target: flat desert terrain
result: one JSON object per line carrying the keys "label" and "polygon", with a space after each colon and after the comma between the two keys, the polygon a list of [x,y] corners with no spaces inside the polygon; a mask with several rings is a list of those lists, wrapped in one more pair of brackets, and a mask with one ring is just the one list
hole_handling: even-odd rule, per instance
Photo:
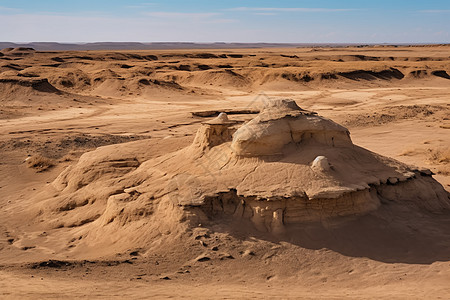
{"label": "flat desert terrain", "polygon": [[[450,45],[406,47],[280,48],[194,50],[39,52],[27,48],[3,49],[0,53],[0,299],[118,298],[199,298],[412,299],[448,299],[450,295],[450,78]],[[272,211],[270,198],[283,193],[300,179],[312,202],[311,192],[321,199],[333,198],[319,193],[327,177],[311,179],[294,170],[306,166],[320,153],[306,152],[291,161],[253,157],[233,161],[233,176],[228,148],[205,143],[195,134],[221,112],[227,112],[234,130],[258,116],[263,106],[275,99],[292,99],[301,109],[318,114],[304,113],[294,107],[297,116],[324,123],[324,130],[349,130],[352,144],[337,154],[324,148],[332,168],[351,183],[352,193],[368,191],[380,199],[374,207],[356,207],[351,200],[339,202],[345,217],[331,210],[329,219],[316,207],[307,222],[279,219],[275,208],[269,226],[263,211]],[[257,203],[256,194],[266,197],[267,207],[254,210],[252,219],[236,218],[227,213],[227,203]],[[409,176],[395,178],[385,175],[393,170],[409,168]],[[392,200],[376,186],[383,186],[401,202]],[[284,204],[283,213],[290,209],[289,196],[280,196]],[[226,164],[215,153],[228,153]],[[276,117],[261,114],[271,125]],[[328,118],[346,128],[329,126]],[[221,203],[220,212],[213,207],[216,200]],[[202,204],[192,201],[202,194]],[[406,184],[419,181],[412,189]],[[285,118],[293,119],[291,111]],[[298,165],[303,156],[306,162]]]}

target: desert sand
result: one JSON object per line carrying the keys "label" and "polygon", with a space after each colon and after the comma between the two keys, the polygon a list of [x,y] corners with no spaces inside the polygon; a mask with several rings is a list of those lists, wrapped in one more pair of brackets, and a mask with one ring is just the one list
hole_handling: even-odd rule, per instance
{"label": "desert sand", "polygon": [[393,47],[374,47],[108,51],[37,51],[27,48],[2,49],[0,60],[0,298],[179,298],[444,299],[450,297],[450,46]]}

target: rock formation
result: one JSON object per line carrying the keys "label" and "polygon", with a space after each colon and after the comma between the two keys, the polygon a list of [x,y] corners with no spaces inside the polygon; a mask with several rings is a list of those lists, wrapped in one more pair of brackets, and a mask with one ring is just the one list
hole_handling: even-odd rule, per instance
{"label": "rock formation", "polygon": [[331,146],[343,146],[352,144],[347,129],[329,120],[317,116],[313,113],[304,111],[298,107],[294,101],[282,100],[270,102],[261,112],[258,116],[237,130],[232,142],[232,147],[235,154],[242,156],[251,156],[274,155],[281,154],[286,145],[291,144],[305,144],[310,140],[314,140],[321,144]]}
{"label": "rock formation", "polygon": [[230,121],[225,113],[220,113],[218,117],[210,121],[203,123],[203,125],[197,134],[193,144],[198,146],[204,149],[208,148],[208,149],[221,144],[228,141],[232,139],[232,133],[230,130],[230,126],[234,125],[237,122]]}
{"label": "rock formation", "polygon": [[431,172],[408,166],[395,160],[378,155],[353,144],[347,129],[314,113],[302,110],[292,100],[278,100],[268,104],[257,117],[241,126],[232,134],[235,124],[224,114],[209,122],[205,122],[198,131],[192,145],[182,150],[140,163],[128,153],[121,156],[119,149],[124,146],[104,147],[82,156],[78,164],[68,168],[53,182],[53,196],[39,206],[41,214],[53,214],[54,226],[65,227],[83,226],[88,235],[108,227],[119,228],[128,224],[138,224],[135,229],[152,224],[155,232],[174,231],[175,224],[190,226],[214,224],[224,218],[251,222],[260,231],[278,233],[293,225],[311,222],[321,222],[346,216],[356,217],[376,210],[383,203],[394,202],[438,213],[450,208],[448,195],[441,185],[431,177]]}

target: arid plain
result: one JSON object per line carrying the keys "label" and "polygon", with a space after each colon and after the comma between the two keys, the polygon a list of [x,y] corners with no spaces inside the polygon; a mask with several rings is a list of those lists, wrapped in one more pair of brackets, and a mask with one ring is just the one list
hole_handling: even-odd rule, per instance
{"label": "arid plain", "polygon": [[[124,201],[126,218],[120,217],[123,210],[112,216],[106,200],[112,195],[118,195],[114,188],[129,179],[144,162],[161,159],[192,144],[198,128],[222,112],[227,112],[230,119],[242,124],[254,118],[264,104],[274,99],[292,99],[303,109],[314,112],[348,128],[354,144],[403,163],[432,171],[433,177],[448,193],[450,189],[450,45],[405,47],[279,48],[197,50],[38,52],[28,48],[3,49],[0,53],[0,295],[4,298],[163,298],[265,298],[444,299],[450,297],[450,210],[435,212],[401,202],[384,202],[374,211],[354,217],[305,224],[282,234],[260,231],[248,222],[220,216],[210,224],[189,225],[176,213],[160,214],[177,207],[133,208],[143,191],[115,188],[134,199]],[[196,193],[197,180],[183,182],[180,194]],[[58,184],[77,181],[72,190],[58,191]],[[277,178],[278,174],[266,173],[266,182]],[[213,168],[217,158],[213,158],[203,168]],[[179,180],[169,180],[169,184],[180,185]],[[141,184],[146,178],[135,179]]]}

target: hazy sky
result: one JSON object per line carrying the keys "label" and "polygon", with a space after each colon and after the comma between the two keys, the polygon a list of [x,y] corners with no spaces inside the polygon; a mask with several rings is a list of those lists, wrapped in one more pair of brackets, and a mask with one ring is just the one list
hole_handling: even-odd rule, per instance
{"label": "hazy sky", "polygon": [[24,42],[37,41],[76,42],[109,41],[137,41],[146,42],[169,41],[218,42],[285,42],[306,43],[347,42],[362,43],[450,43],[450,0],[316,0],[312,1],[272,0],[194,0],[190,1],[176,0],[72,0],[0,0],[0,41]]}

